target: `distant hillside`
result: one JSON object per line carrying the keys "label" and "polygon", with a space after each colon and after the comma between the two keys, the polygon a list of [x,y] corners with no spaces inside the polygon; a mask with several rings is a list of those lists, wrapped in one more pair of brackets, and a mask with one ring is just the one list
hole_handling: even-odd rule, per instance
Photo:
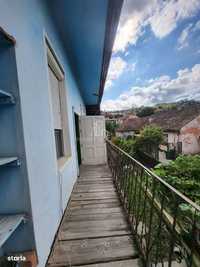
{"label": "distant hillside", "polygon": [[139,108],[135,110],[137,116],[142,117],[150,116],[151,115],[164,110],[170,110],[174,109],[178,110],[183,109],[187,109],[187,108],[191,109],[195,107],[198,108],[200,107],[200,103],[199,101],[191,100],[185,100],[181,101],[172,103],[166,103],[156,104],[155,106],[151,107],[146,107],[144,106]]}
{"label": "distant hillside", "polygon": [[182,101],[170,103],[161,103],[157,104],[154,106],[142,106],[138,108],[133,108],[125,110],[113,111],[106,112],[102,112],[102,115],[104,115],[107,117],[113,116],[114,117],[119,116],[123,116],[133,114],[131,115],[136,115],[139,117],[144,117],[149,116],[157,112],[159,112],[163,110],[179,109],[186,108],[200,107],[200,103],[199,101],[191,100],[182,100]]}
{"label": "distant hillside", "polygon": [[[194,101],[182,101],[177,103],[157,105],[154,107],[143,107],[138,111],[138,115],[124,116],[123,121],[118,129],[118,132],[136,131],[140,131],[144,126],[149,125],[155,125],[161,128],[166,131],[170,130],[171,131],[179,131],[183,126],[187,124],[200,115],[200,102]],[[141,116],[137,116],[140,114]]]}

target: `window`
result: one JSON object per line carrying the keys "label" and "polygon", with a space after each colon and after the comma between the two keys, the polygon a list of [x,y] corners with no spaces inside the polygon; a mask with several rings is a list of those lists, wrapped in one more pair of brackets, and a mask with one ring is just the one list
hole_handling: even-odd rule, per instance
{"label": "window", "polygon": [[166,133],[164,133],[164,143],[167,144],[168,142],[168,134]]}
{"label": "window", "polygon": [[57,158],[60,158],[64,156],[63,141],[63,131],[60,129],[54,129],[55,138],[56,150]]}
{"label": "window", "polygon": [[59,160],[62,158],[67,157],[71,154],[69,138],[69,133],[67,115],[67,109],[66,94],[64,84],[64,73],[57,60],[51,51],[49,47],[47,48],[48,62],[49,84],[50,88],[51,104],[52,110],[53,124],[53,128],[55,139],[55,143],[57,159]]}

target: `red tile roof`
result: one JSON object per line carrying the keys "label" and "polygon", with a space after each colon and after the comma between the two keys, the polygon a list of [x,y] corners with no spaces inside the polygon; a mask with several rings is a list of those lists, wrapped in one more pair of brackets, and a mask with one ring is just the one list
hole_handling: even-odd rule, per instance
{"label": "red tile roof", "polygon": [[158,111],[152,115],[144,117],[130,116],[124,120],[120,127],[117,131],[119,132],[130,131],[137,131],[141,130],[144,126],[149,125],[155,125],[162,128],[165,131],[178,131],[184,126],[195,118],[200,115],[200,103],[192,101],[177,105],[176,107],[159,111]]}

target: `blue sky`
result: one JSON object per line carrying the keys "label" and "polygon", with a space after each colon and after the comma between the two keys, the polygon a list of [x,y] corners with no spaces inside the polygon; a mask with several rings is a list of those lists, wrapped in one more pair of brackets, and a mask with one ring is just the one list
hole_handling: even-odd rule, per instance
{"label": "blue sky", "polygon": [[133,106],[150,105],[165,102],[172,102],[184,99],[193,99],[200,100],[200,0],[125,0],[116,37],[105,87],[103,99],[101,107],[104,110],[116,110],[129,108]]}

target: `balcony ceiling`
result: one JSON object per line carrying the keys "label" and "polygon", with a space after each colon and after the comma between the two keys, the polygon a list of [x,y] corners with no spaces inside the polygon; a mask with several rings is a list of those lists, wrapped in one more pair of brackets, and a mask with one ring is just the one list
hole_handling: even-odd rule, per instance
{"label": "balcony ceiling", "polygon": [[72,70],[75,76],[77,81],[86,105],[99,105],[103,91],[104,84],[113,44],[122,4],[123,0],[75,0],[69,1],[63,0],[55,1],[57,0],[47,1],[46,2],[54,19],[55,24],[58,29],[66,50]]}

